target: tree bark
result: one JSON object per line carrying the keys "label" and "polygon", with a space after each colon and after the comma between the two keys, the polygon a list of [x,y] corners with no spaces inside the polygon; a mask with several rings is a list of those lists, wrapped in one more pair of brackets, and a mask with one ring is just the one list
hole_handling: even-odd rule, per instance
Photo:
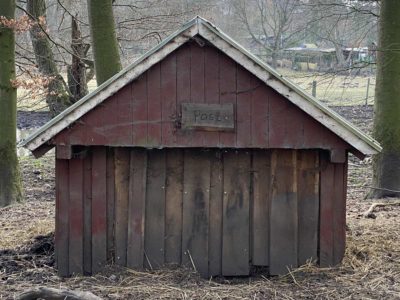
{"label": "tree bark", "polygon": [[68,68],[68,85],[70,93],[70,102],[74,103],[88,94],[88,90],[87,81],[88,80],[86,72],[86,66],[83,60],[84,60],[91,45],[84,43],[76,20],[73,16],[71,19],[71,48],[74,54],[72,57],[72,64]]}
{"label": "tree bark", "polygon": [[[46,96],[46,101],[49,107],[51,115],[54,116],[58,114],[70,105],[69,97],[64,80],[59,73],[50,45],[48,38],[44,35],[41,27],[37,24],[30,29],[30,34],[36,60],[40,73],[46,76],[51,76],[55,78],[50,83],[48,87],[48,93]],[[45,0],[27,0],[27,10],[31,16],[35,21],[39,21],[39,17],[46,15],[46,7]]]}
{"label": "tree bark", "polygon": [[88,0],[89,23],[90,23],[91,34],[93,54],[95,63],[95,68],[97,84],[99,85],[121,70],[121,65],[116,36],[114,20],[112,8],[112,0],[103,0],[99,1],[93,0]]}
{"label": "tree bark", "polygon": [[374,186],[382,189],[371,191],[370,198],[396,197],[400,197],[400,193],[392,192],[387,190],[400,191],[400,50],[400,1],[396,0],[381,0],[381,8],[379,30],[379,42],[377,62],[377,74],[375,98],[374,136],[381,144],[383,148],[382,152],[374,157],[373,174]]}
{"label": "tree bark", "polygon": [[[13,29],[0,25],[0,207],[6,206],[14,202],[22,200],[22,193],[18,161],[16,150],[16,115],[17,107],[16,103],[17,93],[16,88],[11,84],[15,77],[15,35]],[[0,3],[0,15],[10,19],[15,18],[15,0],[2,0]]]}

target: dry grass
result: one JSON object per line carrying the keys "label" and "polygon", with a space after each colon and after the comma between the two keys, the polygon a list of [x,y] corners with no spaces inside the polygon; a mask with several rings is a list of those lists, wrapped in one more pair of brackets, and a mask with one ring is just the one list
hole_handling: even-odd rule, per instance
{"label": "dry grass", "polygon": [[[312,94],[312,82],[317,80],[317,98],[331,106],[354,105],[364,105],[367,94],[368,77],[365,76],[343,75],[327,73],[299,72],[288,69],[280,69],[279,71],[288,78],[309,93]],[[368,103],[373,105],[375,93],[375,76],[370,76],[370,83],[368,95]]]}

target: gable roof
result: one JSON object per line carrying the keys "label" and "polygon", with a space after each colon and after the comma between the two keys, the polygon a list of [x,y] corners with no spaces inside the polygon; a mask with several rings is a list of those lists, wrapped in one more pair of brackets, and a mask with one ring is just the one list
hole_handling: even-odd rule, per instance
{"label": "gable roof", "polygon": [[195,17],[180,29],[171,35],[131,64],[99,86],[92,92],[84,97],[51,120],[26,139],[22,141],[19,145],[27,148],[32,151],[37,149],[92,109],[159,62],[172,52],[191,39],[198,35],[220,50],[262,81],[338,136],[364,155],[374,154],[382,150],[379,143],[364,133],[331,109],[304,91],[233,40],[210,22],[200,17]]}

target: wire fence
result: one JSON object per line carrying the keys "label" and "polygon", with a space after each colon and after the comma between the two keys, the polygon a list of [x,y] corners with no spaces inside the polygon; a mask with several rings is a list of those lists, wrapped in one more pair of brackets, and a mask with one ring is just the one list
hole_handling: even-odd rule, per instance
{"label": "wire fence", "polygon": [[351,76],[332,74],[315,74],[291,72],[285,75],[285,76],[318,99],[330,106],[369,105],[374,105],[375,89],[376,82],[374,76]]}

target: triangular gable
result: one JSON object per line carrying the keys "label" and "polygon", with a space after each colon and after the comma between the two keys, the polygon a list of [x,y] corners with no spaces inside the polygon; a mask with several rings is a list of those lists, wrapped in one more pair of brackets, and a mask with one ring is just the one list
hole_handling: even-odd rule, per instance
{"label": "triangular gable", "polygon": [[46,124],[19,145],[34,151],[46,143],[55,136],[112,95],[144,73],[171,53],[197,35],[200,36],[221,51],[280,94],[364,155],[374,154],[382,150],[380,145],[370,137],[366,135],[332,110],[302,90],[234,41],[209,22],[197,16],[185,25],[182,29],[176,32],[145,54],[132,64],[102,84],[94,91],[70,107]]}

